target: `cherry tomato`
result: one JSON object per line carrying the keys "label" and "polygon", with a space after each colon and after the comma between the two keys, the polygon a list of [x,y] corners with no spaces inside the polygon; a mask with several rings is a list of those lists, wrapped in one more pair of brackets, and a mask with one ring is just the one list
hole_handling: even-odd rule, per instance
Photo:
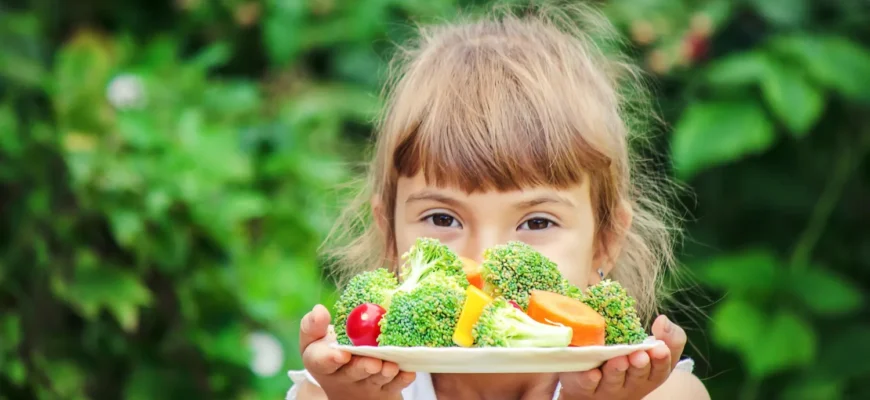
{"label": "cherry tomato", "polygon": [[380,333],[380,328],[379,323],[386,312],[384,308],[376,304],[369,303],[365,303],[354,308],[347,318],[346,330],[349,340],[356,346],[378,346],[377,340]]}

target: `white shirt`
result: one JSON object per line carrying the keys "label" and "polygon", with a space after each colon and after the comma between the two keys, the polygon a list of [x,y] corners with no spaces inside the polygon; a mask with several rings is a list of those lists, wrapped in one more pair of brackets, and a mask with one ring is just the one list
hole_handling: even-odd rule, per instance
{"label": "white shirt", "polygon": [[[417,372],[415,381],[401,392],[404,400],[437,400],[430,373]],[[288,375],[293,383],[286,397],[286,400],[297,400],[298,386],[307,381],[319,386],[314,378],[305,370],[297,370],[295,371],[289,371]],[[691,359],[684,359],[677,364],[676,369],[692,373],[695,365]],[[560,386],[557,386],[553,399],[555,400],[559,397]]]}

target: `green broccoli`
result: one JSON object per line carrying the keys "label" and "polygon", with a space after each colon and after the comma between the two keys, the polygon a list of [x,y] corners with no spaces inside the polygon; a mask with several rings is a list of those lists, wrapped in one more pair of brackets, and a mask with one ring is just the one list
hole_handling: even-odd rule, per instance
{"label": "green broccoli", "polygon": [[387,309],[394,292],[399,285],[395,274],[383,268],[374,270],[364,272],[353,277],[344,288],[334,306],[335,317],[334,322],[334,329],[338,343],[344,345],[352,345],[346,333],[346,325],[349,314],[358,306],[365,303],[377,304]]}
{"label": "green broccoli", "polygon": [[445,245],[435,239],[427,238],[419,238],[411,248],[403,256],[404,263],[401,270],[402,283],[396,291],[403,292],[411,291],[430,275],[435,272],[442,272],[451,279],[455,279],[459,284],[468,283],[461,259]]}
{"label": "green broccoli", "polygon": [[513,306],[504,297],[497,297],[493,302],[486,306],[472,330],[472,334],[478,347],[568,347],[572,339],[573,332],[570,327],[540,323]]}
{"label": "green broccoli", "polygon": [[582,289],[572,284],[566,280],[563,281],[564,293],[560,293],[573,299],[581,301],[585,299],[585,295]]}
{"label": "green broccoli", "polygon": [[585,297],[582,301],[594,309],[605,318],[607,323],[605,340],[606,344],[635,344],[643,342],[647,337],[646,333],[635,308],[636,301],[625,290],[618,282],[606,279],[595,285],[588,287],[585,292]]}
{"label": "green broccoli", "polygon": [[465,299],[465,288],[455,278],[444,271],[433,271],[415,286],[396,292],[393,297],[389,309],[380,322],[381,331],[378,341],[380,346],[420,347],[454,347],[452,336],[459,319]]}
{"label": "green broccoli", "polygon": [[522,242],[512,241],[505,244],[492,247],[484,251],[484,259],[480,266],[481,276],[484,282],[484,291],[494,298],[501,296],[514,301],[525,311],[528,306],[529,298],[531,290],[541,290],[563,294],[565,290],[565,280],[558,269],[557,265],[530,246]]}

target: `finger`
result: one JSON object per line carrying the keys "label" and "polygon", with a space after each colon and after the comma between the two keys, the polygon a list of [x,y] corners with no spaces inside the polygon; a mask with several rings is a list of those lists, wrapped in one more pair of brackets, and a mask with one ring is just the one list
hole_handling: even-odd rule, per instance
{"label": "finger", "polygon": [[628,356],[630,367],[627,372],[624,387],[626,388],[635,387],[642,384],[645,385],[648,379],[651,367],[650,364],[650,358],[646,351],[638,351]]}
{"label": "finger", "polygon": [[382,391],[389,393],[396,393],[400,392],[406,388],[415,381],[416,376],[415,372],[401,371],[390,382],[383,386]]}
{"label": "finger", "polygon": [[307,347],[313,343],[327,336],[330,319],[330,315],[328,311],[324,306],[317,304],[312,310],[303,317],[300,326],[300,339],[299,343],[301,352],[304,352]]}
{"label": "finger", "polygon": [[671,357],[669,348],[663,345],[659,345],[649,351],[648,353],[651,359],[651,369],[648,380],[659,384],[665,382],[671,371]]}
{"label": "finger", "polygon": [[334,373],[350,361],[350,354],[331,348],[325,340],[319,340],[309,345],[302,354],[303,364],[308,371],[315,375],[326,375]]}
{"label": "finger", "polygon": [[366,379],[380,372],[382,367],[382,362],[381,360],[369,357],[359,357],[353,357],[350,363],[349,363],[340,369],[339,373],[342,374],[345,381],[356,382]]}
{"label": "finger", "polygon": [[652,330],[655,337],[665,342],[670,351],[671,363],[671,368],[675,368],[681,357],[687,342],[687,336],[684,330],[672,322],[666,316],[660,315],[653,324]]}
{"label": "finger", "polygon": [[627,356],[622,356],[610,360],[601,368],[603,376],[595,392],[607,395],[614,395],[622,390],[625,382],[626,374],[630,364]]}
{"label": "finger", "polygon": [[398,374],[400,372],[397,365],[394,363],[385,361],[382,366],[380,372],[372,375],[366,380],[366,382],[379,388],[385,385],[393,380]]}
{"label": "finger", "polygon": [[593,396],[602,378],[602,373],[600,369],[596,368],[588,371],[567,373],[560,374],[560,382],[562,386],[561,391],[562,397],[574,399],[577,398],[584,398]]}

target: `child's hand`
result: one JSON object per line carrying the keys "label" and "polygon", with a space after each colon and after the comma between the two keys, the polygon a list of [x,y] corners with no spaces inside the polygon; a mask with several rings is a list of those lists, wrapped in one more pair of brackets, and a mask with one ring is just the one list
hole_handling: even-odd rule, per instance
{"label": "child's hand", "polygon": [[664,316],[660,316],[655,322],[652,329],[654,336],[665,343],[647,351],[639,351],[632,354],[611,359],[601,367],[590,371],[560,374],[561,389],[560,400],[586,400],[597,399],[620,400],[639,400],[644,398],[664,383],[678,362],[686,344],[686,335],[683,329],[674,324]]}
{"label": "child's hand", "polygon": [[328,347],[334,340],[327,335],[330,318],[328,310],[322,305],[318,305],[302,319],[300,335],[300,347],[305,368],[317,381],[329,399],[379,400],[402,399],[401,391],[413,382],[416,374],[409,372],[400,372],[396,364],[373,358],[357,356]]}

